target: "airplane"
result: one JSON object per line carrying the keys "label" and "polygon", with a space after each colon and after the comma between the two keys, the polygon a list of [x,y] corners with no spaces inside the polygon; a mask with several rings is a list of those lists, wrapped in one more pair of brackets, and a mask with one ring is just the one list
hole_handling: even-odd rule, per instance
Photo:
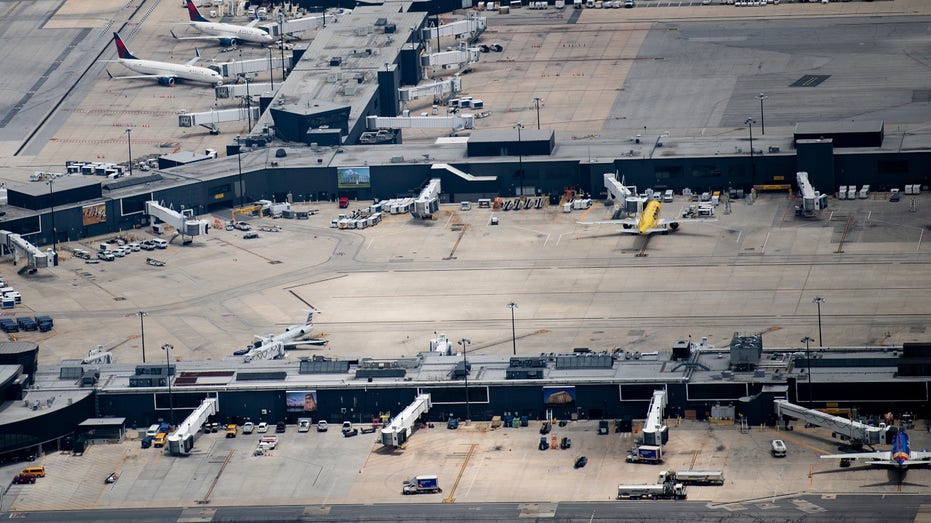
{"label": "airplane", "polygon": [[931,452],[910,450],[908,434],[903,430],[899,430],[894,434],[891,450],[859,453],[852,453],[828,455],[821,455],[820,459],[865,460],[869,465],[890,466],[899,469],[905,469],[911,466],[931,465]]}
{"label": "airplane", "polygon": [[660,217],[662,205],[659,201],[650,197],[637,196],[631,187],[625,186],[623,180],[618,184],[615,173],[604,173],[605,186],[610,194],[623,205],[630,203],[636,204],[636,212],[626,218],[585,222],[577,222],[584,225],[599,224],[622,224],[621,233],[646,236],[659,232],[664,234],[678,229],[681,223],[710,222],[718,221],[714,218],[689,218],[685,217],[670,219]]}
{"label": "airplane", "polygon": [[228,47],[232,46],[239,42],[246,42],[262,44],[273,44],[276,40],[267,31],[253,26],[258,22],[258,18],[245,26],[233,24],[212,22],[203,17],[192,0],[187,0],[187,7],[189,14],[190,22],[185,22],[207,36],[178,37],[172,30],[170,35],[179,40],[202,40],[206,39],[219,40],[222,45]]}
{"label": "airplane", "polygon": [[304,324],[292,325],[286,328],[284,332],[276,335],[269,334],[264,336],[256,335],[257,342],[252,346],[259,347],[277,343],[282,344],[285,349],[292,349],[297,348],[302,345],[313,345],[318,346],[327,344],[327,340],[316,339],[304,340],[303,338],[313,330],[313,314],[320,311],[310,308]]}
{"label": "airplane", "polygon": [[223,84],[223,78],[219,73],[211,69],[194,65],[200,58],[199,53],[191,60],[184,64],[179,64],[149,60],[139,59],[130,52],[118,34],[114,31],[113,38],[118,54],[118,62],[133,71],[142,74],[127,76],[113,76],[107,69],[107,72],[111,79],[156,79],[160,85],[174,86],[176,79],[181,79],[208,83],[218,86]]}

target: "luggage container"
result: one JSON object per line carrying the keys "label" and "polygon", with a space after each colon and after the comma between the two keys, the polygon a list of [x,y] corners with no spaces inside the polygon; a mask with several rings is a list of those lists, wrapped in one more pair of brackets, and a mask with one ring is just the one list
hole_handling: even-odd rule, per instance
{"label": "luggage container", "polygon": [[853,185],[848,187],[847,199],[849,200],[853,200],[857,199],[857,185]]}

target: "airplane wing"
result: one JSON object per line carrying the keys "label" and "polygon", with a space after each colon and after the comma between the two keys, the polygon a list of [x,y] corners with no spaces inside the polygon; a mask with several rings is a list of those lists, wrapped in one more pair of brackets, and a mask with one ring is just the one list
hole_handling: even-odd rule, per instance
{"label": "airplane wing", "polygon": [[321,346],[328,344],[328,340],[318,339],[310,339],[306,340],[300,340],[285,342],[283,344],[286,349],[293,349],[301,347],[302,345]]}
{"label": "airplane wing", "polygon": [[826,455],[821,455],[820,459],[837,459],[860,460],[868,460],[871,464],[886,465],[898,465],[892,459],[891,451],[875,451],[877,452],[853,453]]}
{"label": "airplane wing", "polygon": [[637,225],[637,221],[633,219],[620,219],[616,220],[604,220],[577,222],[577,224],[585,225],[606,224],[615,224],[628,225],[636,227]]}
{"label": "airplane wing", "polygon": [[931,452],[925,451],[911,451],[909,461],[910,464],[922,464],[931,463]]}
{"label": "airplane wing", "polygon": [[172,74],[160,75],[140,75],[118,76],[113,76],[107,69],[107,73],[110,79],[114,79],[118,80],[123,79],[153,79],[158,80],[164,78],[177,78],[177,76]]}
{"label": "airplane wing", "polygon": [[195,64],[201,57],[201,56],[199,52],[200,51],[195,48],[195,57],[188,61],[185,65],[190,66]]}
{"label": "airplane wing", "polygon": [[176,35],[172,30],[170,33],[174,39],[179,40],[212,40],[217,41],[228,37],[221,36],[217,35],[212,35],[190,36],[180,37]]}
{"label": "airplane wing", "polygon": [[680,218],[672,219],[660,218],[657,223],[661,225],[671,223],[673,222],[678,223],[690,223],[711,222],[715,222],[719,221],[715,218]]}

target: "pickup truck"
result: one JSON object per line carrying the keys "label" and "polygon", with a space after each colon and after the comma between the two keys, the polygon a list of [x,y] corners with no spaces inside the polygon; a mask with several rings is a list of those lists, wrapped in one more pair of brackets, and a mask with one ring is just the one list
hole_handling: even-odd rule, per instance
{"label": "pickup truck", "polygon": [[262,437],[258,445],[266,450],[271,450],[277,447],[278,440],[278,436],[274,435],[268,435]]}

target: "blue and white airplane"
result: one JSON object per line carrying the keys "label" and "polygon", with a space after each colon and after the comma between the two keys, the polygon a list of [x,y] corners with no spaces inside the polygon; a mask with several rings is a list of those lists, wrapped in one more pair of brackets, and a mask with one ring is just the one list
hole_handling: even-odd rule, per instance
{"label": "blue and white airplane", "polygon": [[872,452],[823,455],[819,458],[827,459],[863,460],[870,465],[893,467],[899,469],[905,469],[911,466],[931,465],[931,452],[910,450],[908,434],[900,429],[894,436],[891,451],[878,451]]}
{"label": "blue and white airplane", "polygon": [[128,76],[114,76],[107,71],[112,79],[156,79],[160,85],[173,86],[176,79],[180,79],[208,83],[217,86],[222,85],[223,79],[219,73],[211,69],[194,65],[200,58],[200,54],[195,52],[195,57],[184,64],[169,63],[137,58],[128,49],[118,34],[114,32],[112,37],[118,53],[118,63],[139,74]]}
{"label": "blue and white airplane", "polygon": [[201,40],[205,39],[218,40],[223,46],[231,46],[241,42],[246,42],[262,44],[272,44],[276,41],[267,31],[254,26],[259,20],[254,20],[248,25],[244,26],[226,23],[211,22],[203,17],[192,0],[187,0],[187,6],[190,21],[186,23],[205,35],[203,36],[180,37],[171,32],[172,36],[179,40]]}

